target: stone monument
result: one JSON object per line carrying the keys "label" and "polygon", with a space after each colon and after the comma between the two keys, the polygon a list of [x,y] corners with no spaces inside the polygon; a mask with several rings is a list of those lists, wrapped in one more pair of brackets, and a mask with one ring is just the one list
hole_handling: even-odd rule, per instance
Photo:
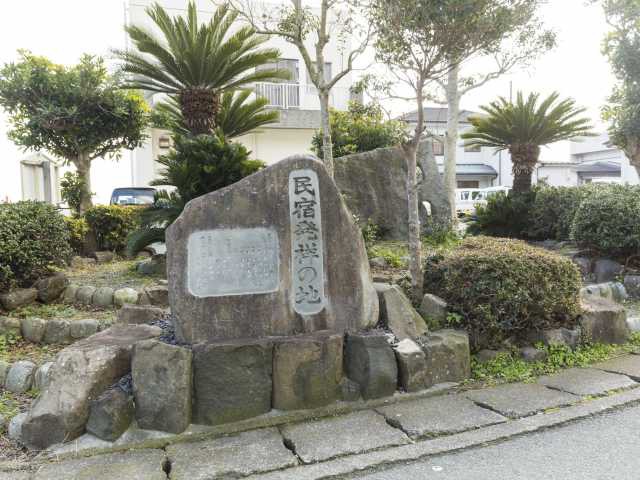
{"label": "stone monument", "polygon": [[195,344],[237,339],[287,336],[324,331],[339,333],[361,331],[375,326],[378,320],[378,299],[372,284],[367,257],[362,237],[335,184],[328,175],[322,163],[310,156],[292,156],[228,187],[192,200],[166,232],[167,260],[170,304],[176,320],[176,336],[184,343]]}

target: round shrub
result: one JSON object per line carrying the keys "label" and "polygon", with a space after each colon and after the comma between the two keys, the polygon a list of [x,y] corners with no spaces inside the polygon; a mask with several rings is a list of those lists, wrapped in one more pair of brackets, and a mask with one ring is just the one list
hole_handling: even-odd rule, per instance
{"label": "round shrub", "polygon": [[476,208],[476,221],[470,225],[468,232],[472,234],[477,234],[488,235],[499,237],[520,238],[527,238],[527,232],[529,228],[529,213],[535,200],[537,190],[535,188],[530,192],[517,194],[512,192],[509,195],[499,192],[489,197],[486,205],[478,205]]}
{"label": "round shrub", "polygon": [[528,234],[529,238],[542,240],[553,239],[560,241],[570,240],[572,224],[575,214],[583,199],[587,197],[593,189],[588,185],[578,187],[543,187],[538,189],[532,206],[529,212],[529,223]]}
{"label": "round shrub", "polygon": [[0,204],[0,291],[5,291],[16,286],[30,286],[37,278],[49,274],[52,267],[61,266],[67,261],[71,254],[71,250],[69,242],[69,233],[65,223],[63,217],[55,207],[49,204],[38,202],[27,201],[23,202]]}
{"label": "round shrub", "polygon": [[605,254],[625,256],[637,254],[640,249],[640,187],[624,185],[608,185],[592,189],[590,193],[582,202],[577,210],[573,220],[572,231],[573,238],[581,246],[595,249]]}
{"label": "round shrub", "polygon": [[84,218],[91,231],[95,233],[98,249],[101,250],[122,251],[126,245],[128,235],[139,227],[140,223],[140,215],[143,207],[132,206],[104,205],[95,206],[85,212]]}
{"label": "round shrub", "polygon": [[428,258],[425,268],[425,289],[445,299],[448,305],[457,326],[467,329],[473,349],[499,347],[503,340],[511,337],[522,338],[529,332],[543,329],[574,326],[579,310],[580,275],[576,266],[569,260],[561,256],[527,244],[522,241],[479,236],[467,238],[457,247],[443,254]]}

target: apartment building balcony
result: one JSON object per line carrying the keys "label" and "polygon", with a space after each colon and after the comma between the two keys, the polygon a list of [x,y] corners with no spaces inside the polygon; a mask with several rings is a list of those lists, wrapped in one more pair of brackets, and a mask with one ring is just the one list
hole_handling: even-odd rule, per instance
{"label": "apartment building balcony", "polygon": [[[268,99],[268,108],[275,108],[285,110],[319,110],[320,106],[316,87],[310,84],[290,83],[259,82],[254,85],[256,95]],[[329,103],[331,107],[341,110],[346,110],[350,99],[350,92],[348,88],[340,87],[334,87],[330,94]]]}

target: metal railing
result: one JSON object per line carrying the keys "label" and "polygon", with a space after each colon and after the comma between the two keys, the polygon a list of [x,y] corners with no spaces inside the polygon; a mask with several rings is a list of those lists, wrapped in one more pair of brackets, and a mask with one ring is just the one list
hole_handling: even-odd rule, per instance
{"label": "metal railing", "polygon": [[299,84],[285,83],[270,83],[263,82],[255,84],[255,92],[257,96],[266,98],[269,102],[268,106],[286,109],[295,109],[300,108],[300,98],[301,96]]}

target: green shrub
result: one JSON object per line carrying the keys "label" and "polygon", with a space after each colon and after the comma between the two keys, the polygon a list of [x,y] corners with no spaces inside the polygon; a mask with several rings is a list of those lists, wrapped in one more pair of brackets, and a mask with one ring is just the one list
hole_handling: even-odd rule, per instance
{"label": "green shrub", "polygon": [[449,310],[459,315],[459,325],[467,330],[474,348],[498,347],[502,341],[512,336],[519,337],[531,331],[559,327],[572,327],[579,312],[578,294],[580,286],[580,275],[576,266],[569,260],[556,254],[528,245],[523,241],[502,239],[479,236],[466,238],[458,247],[428,258],[425,267],[425,289],[443,298],[448,302]]}
{"label": "green shrub", "polygon": [[542,240],[553,239],[560,241],[571,240],[571,229],[574,217],[577,210],[584,198],[591,194],[593,190],[589,185],[578,187],[544,187],[537,190],[535,200],[529,213],[529,223],[528,234],[530,238]]}
{"label": "green shrub", "polygon": [[0,204],[0,292],[15,286],[27,286],[40,277],[49,273],[53,267],[63,265],[71,255],[68,230],[62,216],[56,208],[49,204],[37,202],[28,201],[15,203]]}
{"label": "green shrub", "polygon": [[476,208],[476,220],[470,226],[468,232],[472,234],[481,234],[499,237],[518,238],[527,238],[527,233],[529,229],[529,217],[531,209],[536,197],[536,188],[530,192],[517,194],[512,192],[508,195],[500,192],[489,197],[486,205],[478,205]]}
{"label": "green shrub", "polygon": [[97,245],[99,250],[121,251],[125,248],[129,234],[139,227],[142,208],[134,206],[103,205],[99,206],[94,206],[85,213],[84,218],[89,227],[96,234]]}
{"label": "green shrub", "polygon": [[82,193],[84,189],[84,181],[76,172],[66,172],[60,182],[62,200],[66,202],[75,216],[79,215],[81,204]]}
{"label": "green shrub", "polygon": [[584,247],[595,249],[605,254],[623,256],[637,254],[640,249],[640,186],[608,185],[592,188],[577,210],[573,221],[572,230],[573,237],[578,244]]}
{"label": "green shrub", "polygon": [[87,222],[84,218],[73,216],[75,217],[64,217],[69,233],[69,237],[70,245],[74,253],[78,254],[82,254],[87,234],[89,231],[89,226]]}

